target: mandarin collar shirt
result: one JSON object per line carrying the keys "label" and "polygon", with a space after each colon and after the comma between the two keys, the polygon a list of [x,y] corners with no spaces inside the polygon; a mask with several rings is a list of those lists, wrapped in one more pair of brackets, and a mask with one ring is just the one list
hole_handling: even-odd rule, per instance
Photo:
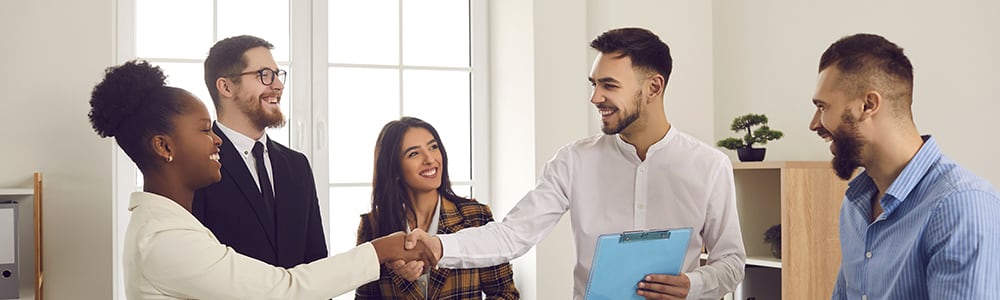
{"label": "mandarin collar shirt", "polygon": [[[649,148],[644,161],[639,159],[633,146],[623,141],[619,135],[599,135],[583,139],[565,146],[545,165],[533,190],[529,191],[501,222],[464,230],[450,235],[439,235],[443,246],[443,256],[438,265],[451,268],[482,267],[506,262],[522,255],[539,242],[556,226],[563,214],[570,211],[577,261],[573,271],[574,285],[574,299],[583,299],[598,236],[602,234],[639,230],[691,227],[694,233],[685,257],[682,269],[692,282],[688,299],[720,299],[741,281],[744,273],[745,253],[737,212],[732,163],[724,153],[673,127],[664,137]],[[709,254],[706,266],[699,266],[699,256],[704,245]]]}

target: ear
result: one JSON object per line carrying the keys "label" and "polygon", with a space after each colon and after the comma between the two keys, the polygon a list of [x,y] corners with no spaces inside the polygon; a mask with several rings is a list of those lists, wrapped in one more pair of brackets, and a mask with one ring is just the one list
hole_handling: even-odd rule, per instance
{"label": "ear", "polygon": [[172,140],[169,136],[162,134],[157,134],[152,137],[150,141],[153,152],[157,159],[168,163],[173,160]]}
{"label": "ear", "polygon": [[862,108],[861,115],[859,120],[864,120],[873,116],[880,111],[881,103],[883,99],[880,93],[874,90],[867,92],[862,100]]}
{"label": "ear", "polygon": [[215,86],[217,90],[220,97],[233,98],[233,82],[224,77],[218,77],[215,83]]}
{"label": "ear", "polygon": [[663,76],[659,74],[654,74],[648,79],[648,83],[646,86],[646,93],[647,97],[651,99],[662,98],[663,94],[665,90],[665,81]]}

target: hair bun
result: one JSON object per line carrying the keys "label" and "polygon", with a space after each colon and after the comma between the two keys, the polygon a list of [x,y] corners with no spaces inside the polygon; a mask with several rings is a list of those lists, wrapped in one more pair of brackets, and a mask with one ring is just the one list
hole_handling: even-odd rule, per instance
{"label": "hair bun", "polygon": [[114,66],[106,69],[104,79],[93,88],[90,103],[92,109],[88,115],[95,131],[102,137],[111,137],[115,136],[126,119],[134,114],[149,94],[157,89],[165,86],[166,77],[158,66],[154,66],[143,60],[131,60],[120,66]]}

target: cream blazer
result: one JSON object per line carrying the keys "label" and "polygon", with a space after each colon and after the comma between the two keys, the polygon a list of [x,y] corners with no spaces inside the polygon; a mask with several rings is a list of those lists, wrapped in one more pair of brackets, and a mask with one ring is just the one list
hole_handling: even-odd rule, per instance
{"label": "cream blazer", "polygon": [[136,192],[131,195],[129,208],[131,215],[124,243],[123,261],[126,296],[129,300],[144,299],[327,299],[355,289],[364,284],[378,279],[380,266],[375,250],[369,242],[346,252],[289,269],[279,268],[240,254],[233,249],[224,245],[189,212],[172,200],[159,195],[143,192]]}

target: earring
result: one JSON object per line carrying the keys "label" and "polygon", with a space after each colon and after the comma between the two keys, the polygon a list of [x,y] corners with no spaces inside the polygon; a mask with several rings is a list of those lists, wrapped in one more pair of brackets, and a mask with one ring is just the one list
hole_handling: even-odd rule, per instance
{"label": "earring", "polygon": [[173,158],[172,156],[168,156],[167,161],[168,163],[172,162]]}

